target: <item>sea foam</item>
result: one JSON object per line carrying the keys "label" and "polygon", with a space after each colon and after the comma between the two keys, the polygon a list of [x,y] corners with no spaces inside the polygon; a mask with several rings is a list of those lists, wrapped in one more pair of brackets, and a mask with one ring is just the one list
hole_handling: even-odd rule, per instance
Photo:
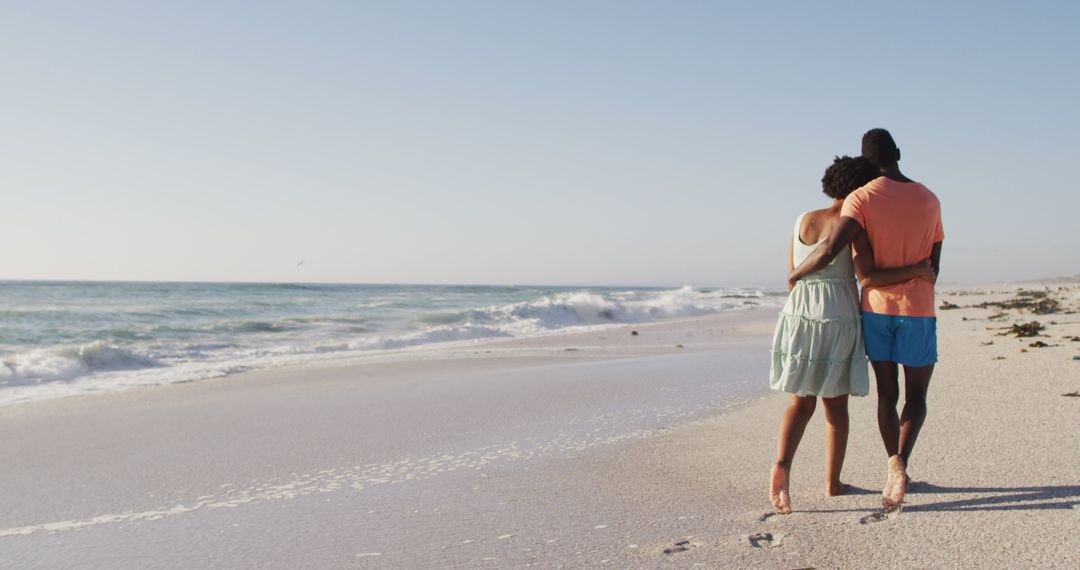
{"label": "sea foam", "polygon": [[35,384],[52,381],[66,381],[95,371],[134,370],[158,366],[160,365],[151,358],[137,354],[127,350],[98,341],[78,346],[38,349],[16,354],[11,359],[0,362],[0,386]]}
{"label": "sea foam", "polygon": [[29,283],[0,282],[0,404],[75,394],[218,377],[245,370],[295,364],[370,353],[503,338],[556,334],[566,331],[709,314],[761,304],[778,306],[783,296],[752,289],[653,289],[338,285]]}

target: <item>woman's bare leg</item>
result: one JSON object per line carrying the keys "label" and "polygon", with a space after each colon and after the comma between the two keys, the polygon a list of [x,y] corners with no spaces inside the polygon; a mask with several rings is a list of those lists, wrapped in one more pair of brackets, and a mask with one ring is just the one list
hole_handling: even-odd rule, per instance
{"label": "woman's bare leg", "polygon": [[847,486],[841,482],[840,477],[844,461],[849,432],[848,395],[822,399],[825,409],[826,489],[826,495],[833,496],[844,494]]}
{"label": "woman's bare leg", "polygon": [[777,460],[771,472],[770,497],[775,508],[782,514],[787,514],[791,512],[791,503],[789,489],[789,480],[791,464],[806,427],[812,416],[816,407],[816,397],[802,397],[792,395],[790,404],[784,414],[782,419],[778,441]]}

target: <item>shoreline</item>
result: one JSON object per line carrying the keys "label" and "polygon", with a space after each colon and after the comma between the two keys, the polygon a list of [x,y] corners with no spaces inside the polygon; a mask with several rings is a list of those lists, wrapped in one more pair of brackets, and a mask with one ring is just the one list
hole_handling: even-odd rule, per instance
{"label": "shoreline", "polygon": [[[694,316],[667,317],[652,321],[591,324],[549,329],[510,337],[491,336],[486,338],[439,340],[389,348],[360,348],[294,353],[268,353],[258,358],[246,357],[236,361],[200,360],[128,368],[103,369],[68,379],[57,378],[41,381],[14,384],[0,389],[0,408],[47,400],[88,396],[195,382],[201,382],[271,371],[297,371],[360,366],[374,362],[460,358],[476,350],[502,349],[505,345],[524,340],[523,351],[538,352],[528,347],[531,341],[550,337],[571,339],[575,336],[665,323],[674,324],[727,314],[779,309],[783,298],[778,306],[757,302],[755,307],[735,308]],[[1080,277],[1058,277],[1042,281],[1026,281],[973,284],[952,291],[985,293],[1026,286],[1039,286],[1050,283],[1068,283],[1078,281]],[[102,341],[87,342],[79,345],[63,346],[57,357],[68,357],[65,352],[76,349],[102,348],[108,353],[101,356],[91,355],[86,358],[111,358],[118,356],[137,360],[154,360],[153,355],[127,354],[127,348]],[[143,283],[123,281],[103,281],[90,283],[114,284]],[[58,347],[44,347],[33,352],[47,353]],[[26,283],[52,283],[52,281],[30,280]],[[574,286],[558,286],[571,291]],[[298,284],[332,286],[337,284]],[[773,295],[764,289],[766,299]],[[80,280],[60,283],[85,283]],[[546,344],[539,340],[537,347]],[[146,282],[153,284],[174,282]]]}
{"label": "shoreline", "polygon": [[[422,567],[803,567],[1070,566],[1080,562],[1075,536],[1080,535],[1080,487],[1071,474],[1080,454],[1069,442],[1080,398],[1062,397],[1078,388],[1080,319],[1080,285],[1050,285],[1048,296],[1060,300],[1056,314],[1032,315],[1029,309],[974,308],[970,305],[1016,298],[1015,293],[940,292],[937,301],[961,306],[938,314],[941,359],[930,392],[930,413],[911,466],[913,485],[903,512],[879,518],[884,459],[874,420],[875,395],[851,399],[852,434],[843,478],[856,492],[837,498],[823,497],[822,414],[812,420],[792,470],[793,515],[772,515],[766,491],[779,417],[788,399],[767,389],[768,343],[776,318],[772,308],[619,327],[622,332],[588,331],[528,339],[506,339],[424,360],[369,362],[357,366],[257,371],[206,381],[0,407],[0,453],[21,459],[0,470],[0,559],[13,565],[166,566],[294,567],[298,565],[371,568]],[[1036,320],[1046,326],[1038,338],[995,336],[1015,324]]]}
{"label": "shoreline", "polygon": [[[8,407],[75,398],[98,397],[135,390],[156,389],[172,386],[246,378],[252,375],[273,374],[303,374],[309,371],[336,370],[347,373],[349,369],[378,363],[468,359],[483,360],[490,354],[504,358],[524,358],[532,355],[541,358],[559,358],[563,356],[574,358],[614,358],[629,355],[674,353],[673,344],[670,351],[642,340],[633,346],[622,346],[612,342],[596,342],[597,337],[615,339],[633,329],[666,331],[673,327],[680,328],[696,321],[709,322],[713,319],[741,321],[747,315],[773,311],[773,307],[752,307],[689,317],[677,317],[639,323],[616,323],[601,325],[584,325],[563,330],[555,329],[532,335],[438,342],[388,349],[329,352],[319,356],[301,355],[293,361],[283,360],[263,367],[246,369],[207,377],[154,383],[141,383],[99,390],[87,389],[71,393],[50,394],[13,400],[7,399],[0,401],[0,411]],[[562,345],[581,353],[573,355],[559,355],[557,348]],[[584,347],[570,346],[584,342]]]}

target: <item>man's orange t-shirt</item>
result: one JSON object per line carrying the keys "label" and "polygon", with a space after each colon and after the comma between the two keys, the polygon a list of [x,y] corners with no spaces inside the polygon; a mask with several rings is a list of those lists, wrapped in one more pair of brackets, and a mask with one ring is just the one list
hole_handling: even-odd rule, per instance
{"label": "man's orange t-shirt", "polygon": [[[851,193],[845,200],[841,210],[841,216],[848,216],[857,221],[866,232],[873,251],[875,266],[883,268],[892,268],[915,264],[929,258],[934,243],[942,241],[944,237],[938,198],[922,184],[898,182],[885,177],[880,177]],[[923,279],[913,279],[887,286],[863,288],[862,307],[864,311],[887,315],[927,317],[935,316],[934,285]]]}

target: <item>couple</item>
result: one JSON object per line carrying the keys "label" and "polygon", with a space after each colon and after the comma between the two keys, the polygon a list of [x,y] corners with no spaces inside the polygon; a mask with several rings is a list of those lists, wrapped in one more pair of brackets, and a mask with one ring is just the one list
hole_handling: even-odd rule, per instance
{"label": "couple", "polygon": [[[934,285],[938,272],[943,235],[938,198],[926,187],[905,177],[898,168],[900,152],[888,130],[872,129],[863,136],[861,158],[838,157],[822,178],[824,193],[835,201],[830,207],[801,214],[796,224],[791,244],[788,286],[791,291],[774,332],[770,387],[793,394],[782,419],[776,462],[771,471],[770,497],[779,513],[791,513],[789,474],[796,449],[820,397],[826,411],[826,495],[844,494],[845,486],[840,480],[848,436],[848,395],[865,396],[869,393],[868,358],[877,381],[879,430],[888,456],[887,480],[883,492],[883,507],[892,510],[902,505],[908,482],[906,467],[926,414],[926,392],[937,359]],[[905,402],[902,414],[897,416],[898,366],[904,367]],[[862,289],[861,303],[855,281],[856,272]]]}

